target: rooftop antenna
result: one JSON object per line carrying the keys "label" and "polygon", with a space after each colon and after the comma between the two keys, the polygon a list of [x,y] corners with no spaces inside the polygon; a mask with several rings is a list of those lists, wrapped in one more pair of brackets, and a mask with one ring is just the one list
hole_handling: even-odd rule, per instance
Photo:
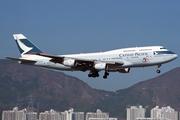
{"label": "rooftop antenna", "polygon": [[28,96],[29,98],[29,103],[28,107],[29,107],[33,108],[27,112],[34,112],[34,106],[35,96],[32,94]]}

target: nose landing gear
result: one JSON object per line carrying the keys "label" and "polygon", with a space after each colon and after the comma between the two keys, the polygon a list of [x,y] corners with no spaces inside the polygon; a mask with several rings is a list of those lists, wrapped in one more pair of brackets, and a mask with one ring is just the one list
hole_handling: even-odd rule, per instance
{"label": "nose landing gear", "polygon": [[161,71],[160,70],[160,66],[162,65],[158,65],[158,70],[155,72],[160,73]]}
{"label": "nose landing gear", "polygon": [[158,70],[155,72],[159,73],[162,71]]}

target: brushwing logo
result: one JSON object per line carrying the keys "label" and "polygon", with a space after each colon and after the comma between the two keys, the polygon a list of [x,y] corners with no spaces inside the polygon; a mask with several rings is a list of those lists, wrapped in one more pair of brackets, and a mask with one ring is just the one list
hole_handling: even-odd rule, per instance
{"label": "brushwing logo", "polygon": [[142,62],[143,61],[144,62],[148,62],[150,60],[147,58],[143,58]]}
{"label": "brushwing logo", "polygon": [[16,39],[19,46],[24,52],[21,53],[21,55],[23,55],[27,53],[28,52],[33,49],[33,47],[29,47],[27,46],[23,43],[17,38],[18,39]]}

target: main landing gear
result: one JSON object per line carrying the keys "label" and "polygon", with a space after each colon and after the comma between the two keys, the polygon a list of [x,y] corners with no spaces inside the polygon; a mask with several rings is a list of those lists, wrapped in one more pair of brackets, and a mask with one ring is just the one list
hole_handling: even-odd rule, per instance
{"label": "main landing gear", "polygon": [[160,66],[162,65],[158,65],[158,70],[155,72],[160,73],[161,71],[160,70]]}
{"label": "main landing gear", "polygon": [[[99,75],[98,71],[91,71],[88,75],[88,77],[94,77],[92,78],[99,77]],[[109,74],[106,70],[103,77],[105,80]]]}
{"label": "main landing gear", "polygon": [[103,77],[105,80],[109,74],[106,70]]}
{"label": "main landing gear", "polygon": [[92,78],[99,77],[99,75],[98,71],[91,71],[88,75],[88,77],[94,77]]}

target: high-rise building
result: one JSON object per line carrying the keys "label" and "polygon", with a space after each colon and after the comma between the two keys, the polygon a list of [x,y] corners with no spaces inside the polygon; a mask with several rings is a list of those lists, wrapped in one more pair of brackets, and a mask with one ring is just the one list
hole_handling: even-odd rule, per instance
{"label": "high-rise building", "polygon": [[87,112],[86,115],[86,120],[117,120],[117,118],[109,118],[109,113],[105,112],[103,112],[100,110],[98,108],[96,112]]}
{"label": "high-rise building", "polygon": [[20,110],[18,110],[18,107],[14,107],[16,108],[12,108],[14,109],[12,110],[3,111],[2,116],[2,120],[26,120],[26,114],[27,110],[26,109]]}
{"label": "high-rise building", "polygon": [[136,120],[170,120],[172,119],[162,118],[136,118]]}
{"label": "high-rise building", "polygon": [[156,108],[151,109],[151,118],[164,118],[174,120],[178,120],[178,112],[171,108],[170,106],[159,108],[159,106],[154,107]]}
{"label": "high-rise building", "polygon": [[74,112],[72,115],[72,120],[84,120],[84,112]]}
{"label": "high-rise building", "polygon": [[63,112],[57,112],[51,109],[50,111],[41,112],[39,116],[39,120],[84,120],[84,112],[73,112],[75,111],[71,108],[70,110]]}
{"label": "high-rise building", "polygon": [[39,115],[39,120],[63,120],[65,119],[61,119],[61,113],[55,111],[51,109],[50,111],[41,112]]}
{"label": "high-rise building", "polygon": [[89,120],[117,120],[117,118],[89,118]]}
{"label": "high-rise building", "polygon": [[37,120],[37,112],[27,112],[26,115],[26,120]]}
{"label": "high-rise building", "polygon": [[127,108],[127,120],[136,120],[136,118],[145,118],[145,114],[146,110],[145,108],[142,108],[141,104],[139,107],[133,106],[132,106],[129,108]]}
{"label": "high-rise building", "polygon": [[14,107],[13,110],[11,110],[3,111],[2,116],[2,120],[37,120],[37,113],[35,112],[27,112],[27,110],[26,109],[20,110],[18,110],[18,107]]}

